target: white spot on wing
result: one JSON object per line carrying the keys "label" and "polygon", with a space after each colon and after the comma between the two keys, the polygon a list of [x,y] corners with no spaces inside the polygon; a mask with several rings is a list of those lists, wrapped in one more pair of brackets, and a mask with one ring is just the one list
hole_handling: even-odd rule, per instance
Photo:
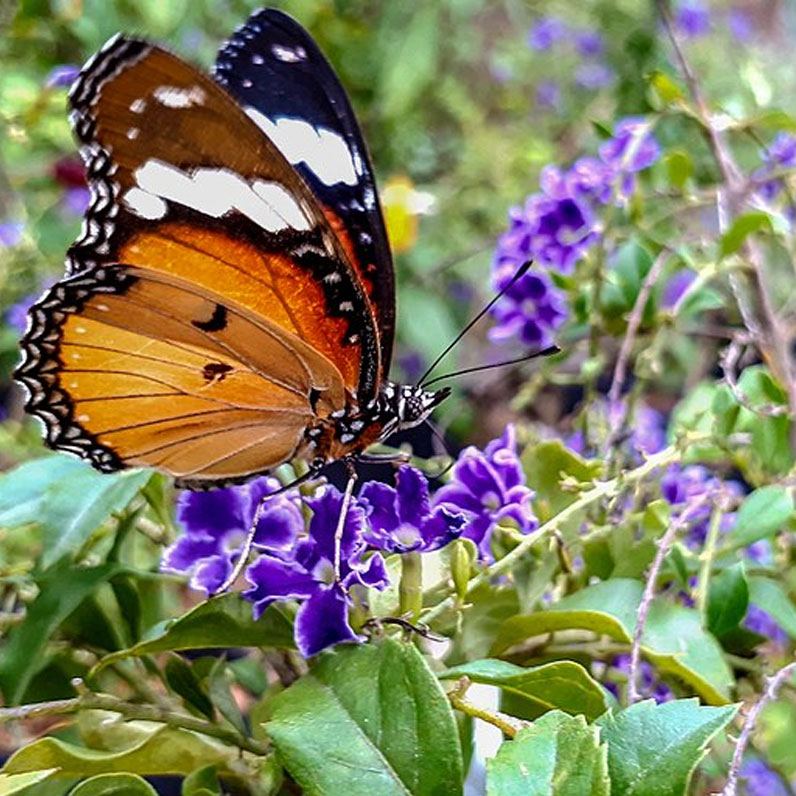
{"label": "white spot on wing", "polygon": [[124,202],[133,213],[142,218],[153,220],[162,218],[167,213],[167,206],[163,199],[138,187],[133,187],[128,190],[123,198]]}
{"label": "white spot on wing", "polygon": [[137,138],[140,132],[139,128],[132,128],[128,129],[127,134],[126,133],[128,139],[133,140]]}
{"label": "white spot on wing", "polygon": [[303,162],[326,185],[333,185],[340,182],[355,186],[359,181],[353,155],[343,138],[333,131],[323,127],[317,128],[300,119],[287,117],[279,118],[274,122],[255,108],[249,107],[244,110],[248,115],[278,148],[290,163],[294,165]]}
{"label": "white spot on wing", "polygon": [[203,168],[187,173],[172,165],[154,159],[148,161],[134,173],[138,188],[159,201],[166,200],[175,202],[212,217],[220,217],[231,211],[238,211],[270,233],[289,228],[308,231],[311,227],[310,219],[285,188],[277,183],[258,180],[250,185],[243,177],[231,170]]}
{"label": "white spot on wing", "polygon": [[273,44],[271,48],[273,55],[279,60],[288,63],[296,63],[306,59],[306,52],[304,48],[300,46],[293,48],[278,44]]}
{"label": "white spot on wing", "polygon": [[198,86],[193,86],[188,89],[177,87],[164,85],[158,87],[153,91],[153,95],[156,100],[167,107],[184,109],[197,105],[202,105],[206,97],[205,92]]}
{"label": "white spot on wing", "polygon": [[139,98],[135,100],[130,104],[129,108],[131,112],[140,114],[145,110],[146,106],[146,100]]}

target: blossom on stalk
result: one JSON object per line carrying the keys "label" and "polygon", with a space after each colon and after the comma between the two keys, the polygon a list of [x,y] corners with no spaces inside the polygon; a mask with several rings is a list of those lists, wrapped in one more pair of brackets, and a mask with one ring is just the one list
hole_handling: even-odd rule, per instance
{"label": "blossom on stalk", "polygon": [[[177,517],[185,531],[165,553],[160,567],[165,571],[191,575],[190,587],[212,594],[219,590],[230,575],[242,545],[252,525],[258,505],[263,497],[279,489],[281,485],[276,478],[262,477],[243,485],[202,492],[185,491],[180,494],[177,504]],[[262,506],[252,549],[284,555],[290,551],[305,526],[299,502],[295,494],[284,493],[267,499]]]}
{"label": "blossom on stalk", "polygon": [[361,641],[348,622],[348,609],[351,603],[350,590],[358,585],[381,589],[389,583],[381,554],[376,553],[363,560],[366,544],[363,537],[365,510],[354,501],[349,505],[338,547],[335,536],[344,496],[330,484],[318,495],[305,501],[313,512],[307,536],[298,541],[289,555],[266,551],[247,569],[245,575],[251,586],[242,595],[254,604],[253,611],[257,619],[272,602],[288,600],[302,601],[296,617],[294,632],[297,646],[302,655],[309,657],[334,644]]}
{"label": "blossom on stalk", "polygon": [[604,49],[604,41],[602,35],[597,31],[585,29],[575,32],[574,37],[575,46],[579,54],[585,57],[592,57],[601,55]]}
{"label": "blossom on stalk", "polygon": [[730,8],[728,15],[728,27],[733,37],[739,42],[746,43],[753,39],[755,34],[755,30],[753,21],[749,14],[742,8]]}
{"label": "blossom on stalk", "polygon": [[739,779],[744,782],[746,796],[789,796],[793,791],[785,785],[780,775],[759,758],[744,759],[739,774]]}
{"label": "blossom on stalk", "polygon": [[689,38],[695,38],[705,36],[710,32],[711,24],[709,9],[699,0],[686,0],[680,4],[675,13],[675,26],[681,34]]}
{"label": "blossom on stalk", "polygon": [[674,273],[664,285],[661,295],[661,307],[669,310],[675,307],[697,276],[696,272],[687,268],[683,268]]}
{"label": "blossom on stalk", "polygon": [[567,35],[567,27],[561,20],[554,17],[542,17],[533,24],[528,33],[527,40],[528,46],[532,49],[538,51],[544,51],[549,49],[554,45],[564,40]]}
{"label": "blossom on stalk", "polygon": [[[660,681],[653,666],[646,661],[640,660],[638,669],[639,679],[639,692],[645,698],[650,698],[659,704],[673,699],[674,695],[669,687]],[[625,675],[629,675],[630,671],[631,658],[630,654],[621,654],[614,657],[610,666]],[[616,697],[620,699],[619,686],[612,682],[604,682],[605,687]]]}
{"label": "blossom on stalk", "polygon": [[651,131],[649,122],[642,117],[626,117],[616,124],[613,137],[600,146],[599,151],[601,159],[606,163],[611,165],[619,172],[629,173],[633,174],[650,167],[659,159],[661,152],[660,146]]}
{"label": "blossom on stalk", "polygon": [[561,105],[561,90],[558,83],[552,80],[541,80],[537,86],[536,91],[536,105],[540,108],[548,110],[558,110]]}
{"label": "blossom on stalk", "polygon": [[45,85],[49,88],[69,88],[80,73],[80,66],[72,64],[63,64],[53,68],[48,75],[45,81]]}
{"label": "blossom on stalk", "polygon": [[383,483],[373,481],[365,484],[359,496],[359,503],[365,510],[368,524],[363,537],[371,546],[388,553],[429,552],[443,547],[461,535],[466,518],[462,512],[454,511],[444,505],[431,506],[427,479],[418,469],[405,465],[398,470],[395,488]]}
{"label": "blossom on stalk", "polygon": [[489,443],[483,451],[471,445],[463,451],[454,467],[452,480],[435,493],[433,506],[444,506],[451,511],[464,512],[467,517],[462,536],[473,540],[478,547],[480,556],[488,561],[492,559],[490,544],[492,534],[496,526],[505,520],[513,521],[522,533],[527,533],[536,528],[538,524],[531,505],[534,494],[525,483],[525,476],[516,451],[516,441],[514,427],[509,424],[501,437]]}
{"label": "blossom on stalk", "polygon": [[588,90],[598,90],[612,85],[615,80],[615,73],[610,67],[601,62],[590,62],[579,65],[575,72],[575,82],[581,87]]}
{"label": "blossom on stalk", "polygon": [[788,641],[788,635],[768,612],[759,606],[750,603],[742,625],[749,630],[762,636],[779,646],[784,646]]}
{"label": "blossom on stalk", "polygon": [[23,234],[24,226],[21,222],[11,221],[0,222],[0,248],[10,248],[15,246],[21,241]]}

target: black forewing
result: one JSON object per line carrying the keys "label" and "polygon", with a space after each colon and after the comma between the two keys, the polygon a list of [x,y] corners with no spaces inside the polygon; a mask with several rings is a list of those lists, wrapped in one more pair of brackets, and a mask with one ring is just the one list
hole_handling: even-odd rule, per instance
{"label": "black forewing", "polygon": [[[357,269],[371,297],[377,317],[384,375],[389,371],[395,326],[395,292],[393,266],[370,158],[348,97],[331,66],[311,37],[294,19],[275,9],[264,9],[252,15],[220,50],[215,67],[215,78],[261,126],[266,123],[274,141],[313,190],[320,202],[338,216],[350,239]],[[321,135],[301,135],[297,122],[304,122]],[[330,157],[340,154],[339,163],[330,163]],[[315,153],[302,148],[315,144]],[[282,135],[276,135],[272,125],[276,125]]]}

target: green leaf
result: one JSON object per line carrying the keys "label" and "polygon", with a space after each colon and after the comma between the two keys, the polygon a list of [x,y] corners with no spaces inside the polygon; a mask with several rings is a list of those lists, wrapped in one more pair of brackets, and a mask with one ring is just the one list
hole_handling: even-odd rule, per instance
{"label": "green leaf", "polygon": [[292,626],[290,622],[277,606],[270,607],[258,621],[252,619],[251,604],[236,594],[225,594],[207,600],[177,619],[159,626],[152,637],[139,643],[128,649],[112,653],[101,660],[92,672],[92,676],[109,664],[129,656],[140,656],[167,651],[221,647],[265,647],[289,649],[294,647]]}
{"label": "green leaf", "polygon": [[33,771],[26,773],[12,775],[0,774],[0,796],[10,796],[38,783],[42,782],[52,776],[57,771],[56,767],[43,770]]}
{"label": "green leaf", "polygon": [[218,778],[216,766],[206,766],[193,772],[183,780],[181,792],[182,796],[221,796],[222,792]]}
{"label": "green leaf", "polygon": [[214,720],[215,714],[213,705],[202,684],[189,663],[177,654],[169,655],[169,657],[164,668],[164,674],[166,681],[173,691],[185,700],[185,702],[209,719]]}
{"label": "green leaf", "polygon": [[565,597],[545,610],[522,616],[515,616],[505,621],[498,630],[492,649],[492,654],[500,654],[508,648],[529,638],[558,630],[577,628],[590,630],[599,635],[606,635],[616,640],[628,643],[632,642],[632,630],[635,625],[635,616],[643,591],[643,586],[639,581],[627,579],[614,579],[595,584]]}
{"label": "green leaf", "polygon": [[737,710],[737,706],[703,707],[694,699],[672,701],[657,705],[651,700],[638,703],[616,714],[607,714],[596,722],[601,728],[601,739],[608,742],[608,765],[613,793],[625,796],[683,796],[686,792],[694,769],[701,758],[709,741],[730,722]]}
{"label": "green leaf", "polygon": [[439,340],[452,340],[459,328],[450,310],[450,306],[428,291],[417,287],[409,287],[401,290],[401,301],[403,320],[399,320],[401,336],[408,346],[420,352],[428,362],[432,362],[439,352]]}
{"label": "green leaf", "polygon": [[740,623],[746,613],[749,601],[749,590],[743,562],[739,562],[715,575],[710,582],[707,606],[707,621],[710,632],[719,637],[732,630]]}
{"label": "green leaf", "polygon": [[652,601],[642,641],[643,654],[662,672],[674,675],[692,687],[697,694],[708,703],[722,705],[728,702],[734,681],[733,675],[724,658],[722,650],[715,638],[703,628],[699,611],[669,602],[661,598]]}
{"label": "green leaf", "polygon": [[608,772],[606,745],[600,745],[598,728],[587,725],[583,717],[574,717],[555,711],[545,715],[529,727],[521,729],[513,740],[503,742],[494,758],[487,761],[487,796],[609,796],[611,788]]}
{"label": "green leaf", "polygon": [[439,48],[439,35],[440,31],[439,8],[434,3],[417,8],[408,20],[403,20],[405,26],[400,37],[391,37],[390,41],[394,43],[388,56],[382,62],[384,66],[381,79],[381,98],[384,115],[395,117],[404,114],[417,100],[433,79],[436,71]]}
{"label": "green leaf", "polygon": [[442,679],[454,679],[465,675],[473,682],[498,686],[503,692],[514,695],[513,704],[520,704],[524,709],[521,717],[533,719],[549,711],[558,709],[570,714],[582,714],[591,720],[605,712],[611,706],[603,689],[580,664],[572,661],[558,661],[531,668],[526,668],[496,659],[485,659],[463,664],[447,670],[438,676]]}
{"label": "green leaf", "polygon": [[387,638],[380,642],[354,647],[343,647],[323,656],[310,673],[273,698],[271,719],[265,726],[287,770],[303,789],[311,793],[344,793],[348,796],[457,794],[462,787],[462,766],[459,739],[452,711],[436,678],[414,646]]}
{"label": "green leaf", "polygon": [[668,75],[659,70],[655,70],[649,75],[649,80],[652,87],[664,106],[679,102],[685,99],[684,91]]}
{"label": "green leaf", "polygon": [[94,776],[78,785],[70,792],[70,796],[157,796],[155,789],[139,776],[126,773],[111,773]]}
{"label": "green leaf", "polygon": [[143,775],[158,775],[162,774],[187,775],[198,768],[214,763],[223,765],[237,758],[237,751],[217,741],[186,730],[159,725],[156,729],[149,731],[143,739],[122,750],[106,751],[90,749],[49,737],[31,743],[14,753],[3,768],[3,772],[9,774],[37,771],[43,768],[59,768],[59,776],[85,776],[123,771]]}
{"label": "green leaf", "polygon": [[678,190],[682,190],[689,178],[693,175],[694,169],[693,161],[689,153],[684,150],[673,150],[668,153],[665,158],[665,163],[667,168],[669,183]]}
{"label": "green leaf", "polygon": [[755,490],[746,497],[738,510],[736,521],[730,533],[726,535],[725,542],[733,549],[746,546],[761,539],[772,535],[779,531],[793,515],[794,507],[791,491],[785,487],[774,485],[768,485]]}
{"label": "green leaf", "polygon": [[549,440],[528,447],[522,452],[521,460],[529,485],[536,491],[536,501],[544,503],[544,512],[551,516],[558,513],[577,498],[577,494],[561,490],[561,480],[566,477],[581,482],[591,482],[598,476],[602,468],[602,462],[587,460],[570,450],[559,440]]}
{"label": "green leaf", "polygon": [[738,216],[733,222],[730,228],[721,237],[718,256],[722,259],[738,251],[750,235],[756,232],[764,230],[772,233],[771,219],[767,213],[759,211],[754,211]]}
{"label": "green leaf", "polygon": [[36,598],[28,607],[24,621],[11,630],[5,642],[3,654],[0,658],[0,686],[8,704],[18,704],[33,676],[48,662],[44,653],[46,643],[56,629],[98,586],[124,570],[119,564],[106,564],[92,568],[74,567],[66,561],[48,571],[38,583],[40,591]]}
{"label": "green leaf", "polygon": [[47,493],[51,486],[67,476],[85,472],[88,465],[76,458],[64,455],[49,455],[23,464],[4,473],[0,478],[0,527],[13,527],[37,522],[42,515]]}
{"label": "green leaf", "polygon": [[[644,655],[663,672],[675,675],[689,685],[705,700],[714,704],[725,704],[729,698],[729,690],[733,682],[732,674],[714,637],[703,629],[698,611],[669,603],[661,597],[652,602],[642,642]],[[618,578],[595,584],[565,597],[545,610],[510,618],[502,624],[496,635],[491,654],[498,655],[510,647],[532,637],[559,630],[584,629],[629,644],[632,640],[636,624],[636,616],[643,589],[642,582]]]}
{"label": "green leaf", "polygon": [[66,456],[52,455],[21,465],[0,478],[0,526],[10,527],[19,525],[38,524],[42,529],[43,552],[41,558],[41,567],[47,569],[63,557],[80,549],[92,532],[114,512],[124,508],[151,476],[151,472],[138,470],[115,474],[101,474],[83,461]]}
{"label": "green leaf", "polygon": [[151,476],[151,472],[139,470],[114,474],[102,474],[90,468],[87,472],[72,475],[52,485],[48,490],[39,521],[42,527],[44,549],[41,559],[41,566],[46,569],[63,557],[78,551],[93,531],[113,513],[126,507]]}
{"label": "green leaf", "polygon": [[749,602],[765,610],[791,638],[796,639],[796,607],[782,584],[772,579],[760,576],[751,576],[749,580]]}

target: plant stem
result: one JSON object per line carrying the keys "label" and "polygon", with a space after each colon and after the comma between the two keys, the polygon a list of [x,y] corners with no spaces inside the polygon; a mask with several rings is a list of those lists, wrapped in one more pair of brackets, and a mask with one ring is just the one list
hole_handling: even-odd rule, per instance
{"label": "plant stem", "polygon": [[422,592],[422,562],[420,553],[416,552],[405,553],[401,558],[402,571],[399,587],[400,605],[399,612],[401,616],[408,615],[410,622],[416,622],[421,612],[423,599]]}
{"label": "plant stem", "polygon": [[648,615],[655,592],[655,586],[665,558],[679,531],[687,525],[694,516],[705,504],[707,498],[703,498],[686,507],[676,519],[672,521],[658,544],[656,554],[647,576],[644,589],[637,613],[637,619],[631,649],[631,657],[628,675],[627,700],[630,706],[641,698],[637,684],[640,659],[641,643]]}
{"label": "plant stem", "polygon": [[[646,462],[634,470],[603,482],[598,482],[595,486],[534,531],[524,536],[520,544],[502,558],[495,562],[469,581],[466,596],[470,595],[481,586],[488,583],[494,577],[506,572],[528,553],[537,542],[559,527],[566,521],[584,509],[607,496],[612,496],[627,487],[640,481],[655,470],[679,459],[681,454],[677,446],[673,445],[656,454],[649,457]],[[429,609],[422,618],[424,622],[429,623],[456,605],[456,597],[449,596]]]}
{"label": "plant stem", "polygon": [[110,695],[85,692],[74,698],[50,701],[0,709],[0,724],[12,721],[36,718],[43,716],[73,714],[83,710],[103,710],[121,714],[125,719],[151,721],[213,737],[258,756],[263,756],[270,752],[270,746],[252,738],[248,738],[234,730],[186,714],[168,710],[152,705],[129,703]]}
{"label": "plant stem", "polygon": [[721,796],[736,796],[737,782],[744,754],[748,745],[757,721],[764,707],[775,699],[778,691],[785,681],[791,677],[796,671],[796,661],[783,667],[775,674],[765,680],[765,690],[758,700],[750,710],[744,722],[741,733],[736,744],[728,774],[728,778],[724,788],[721,792]]}
{"label": "plant stem", "polygon": [[465,694],[470,685],[469,678],[462,677],[453,690],[448,693],[448,698],[452,706],[461,712],[472,717],[480,719],[498,728],[509,738],[514,738],[518,731],[530,725],[529,723],[500,712],[492,712],[479,707],[465,699]]}
{"label": "plant stem", "polygon": [[704,547],[701,557],[701,563],[697,586],[697,605],[700,615],[704,618],[706,613],[709,585],[721,521],[725,510],[721,506],[715,505],[711,515]]}

